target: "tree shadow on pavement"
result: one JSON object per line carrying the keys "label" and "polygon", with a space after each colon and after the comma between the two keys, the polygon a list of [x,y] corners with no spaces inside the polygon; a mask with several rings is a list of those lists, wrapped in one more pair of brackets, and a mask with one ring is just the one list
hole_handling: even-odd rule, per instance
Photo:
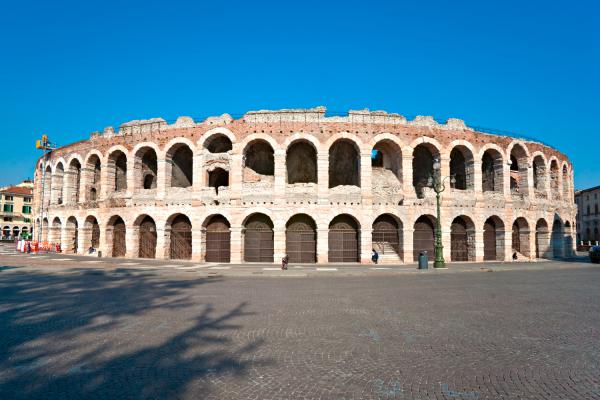
{"label": "tree shadow on pavement", "polygon": [[148,399],[208,396],[211,388],[224,375],[243,374],[249,366],[268,364],[269,360],[258,360],[252,356],[263,342],[250,340],[232,342],[231,338],[240,327],[235,319],[249,315],[244,302],[227,311],[217,313],[212,305],[199,296],[204,285],[220,282],[218,278],[206,279],[173,278],[146,273],[120,274],[97,271],[90,273],[39,274],[12,271],[0,273],[0,399],[26,399]]}

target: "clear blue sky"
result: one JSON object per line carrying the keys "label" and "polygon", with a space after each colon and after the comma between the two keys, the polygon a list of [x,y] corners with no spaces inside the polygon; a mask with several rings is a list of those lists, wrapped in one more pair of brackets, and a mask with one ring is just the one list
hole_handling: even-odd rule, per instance
{"label": "clear blue sky", "polygon": [[560,148],[575,162],[577,188],[600,185],[600,8],[595,1],[417,1],[271,2],[249,1],[239,2],[119,1],[18,1],[0,1],[0,112],[3,147],[0,162],[0,186],[31,176],[38,154],[33,141],[45,132],[60,145],[87,138],[90,132],[130,120],[157,117],[173,119],[180,115],[199,117],[261,109],[294,108],[324,105],[333,112],[360,108],[381,109],[411,116],[416,114],[463,118],[467,124],[520,132]]}

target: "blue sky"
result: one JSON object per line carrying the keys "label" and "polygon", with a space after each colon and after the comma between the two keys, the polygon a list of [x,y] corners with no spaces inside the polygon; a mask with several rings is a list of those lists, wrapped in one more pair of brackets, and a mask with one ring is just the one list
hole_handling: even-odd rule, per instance
{"label": "blue sky", "polygon": [[55,143],[64,144],[87,138],[90,132],[135,119],[158,117],[173,119],[180,115],[200,117],[260,109],[297,108],[324,105],[332,112],[360,108],[381,109],[406,115],[433,115],[437,118],[458,117],[473,125],[518,132],[556,146],[574,161],[577,188],[600,185],[599,143],[600,116],[600,6],[591,1],[438,1],[259,2],[101,1],[22,1],[0,2],[0,111],[3,148],[0,160],[0,186],[31,176],[38,154],[33,141],[46,132]]}

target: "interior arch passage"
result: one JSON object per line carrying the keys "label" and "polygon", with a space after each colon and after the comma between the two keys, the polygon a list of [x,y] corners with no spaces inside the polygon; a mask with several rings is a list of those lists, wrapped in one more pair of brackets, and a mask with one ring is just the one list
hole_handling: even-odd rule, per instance
{"label": "interior arch passage", "polygon": [[360,186],[360,155],[357,146],[351,141],[347,139],[339,139],[330,147],[329,154],[329,188],[343,185]]}
{"label": "interior arch passage", "polygon": [[263,214],[254,214],[248,218],[245,224],[244,235],[244,260],[250,262],[267,262],[272,263],[274,259],[274,241],[273,224],[269,217]]}
{"label": "interior arch passage", "polygon": [[482,157],[481,167],[482,177],[482,191],[487,192],[494,192],[503,193],[503,159],[501,153],[494,149],[487,149]]}
{"label": "interior arch passage", "polygon": [[288,148],[286,158],[287,180],[287,184],[304,183],[317,183],[317,155],[313,146],[309,143],[305,141],[297,141]]}
{"label": "interior arch passage", "polygon": [[170,186],[172,187],[187,188],[192,186],[193,180],[193,154],[191,149],[185,144],[175,144],[167,154],[167,169],[171,169],[168,174],[170,178]]}
{"label": "interior arch passage", "polygon": [[453,178],[450,183],[452,188],[460,190],[473,189],[474,187],[474,162],[473,155],[467,147],[460,145],[453,148],[450,154],[450,174]]}
{"label": "interior arch passage", "polygon": [[154,189],[157,185],[157,156],[155,150],[149,147],[144,147],[137,152],[135,156],[135,178],[137,182],[136,184],[143,189]]}
{"label": "interior arch passage", "polygon": [[149,216],[145,216],[139,225],[139,258],[155,258],[156,254],[157,237],[157,233],[155,221]]}
{"label": "interior arch passage", "polygon": [[359,249],[359,236],[360,230],[357,222],[350,215],[339,215],[332,220],[329,226],[329,262],[356,262],[360,260]]}
{"label": "interior arch passage", "polygon": [[117,217],[114,221],[112,227],[112,257],[124,257],[126,254],[126,228],[125,223],[121,217]]}
{"label": "interior arch passage", "polygon": [[205,260],[208,262],[213,262],[226,263],[230,262],[230,244],[231,238],[230,225],[227,219],[219,214],[215,216],[211,217],[206,226],[206,251]]}
{"label": "interior arch passage", "polygon": [[192,226],[188,217],[182,214],[178,214],[171,222],[170,237],[170,259],[191,259],[192,251]]}
{"label": "interior arch passage", "polygon": [[454,219],[451,225],[451,233],[450,237],[451,241],[451,261],[475,261],[475,231],[473,223],[468,217],[460,216]]}
{"label": "interior arch passage", "polygon": [[504,260],[504,225],[499,217],[493,216],[487,219],[484,223],[483,232],[484,256],[484,260]]}
{"label": "interior arch passage", "polygon": [[529,226],[527,222],[523,217],[518,217],[514,222],[512,228],[512,244],[513,254],[516,253],[517,257],[521,255],[525,257],[529,257],[530,253],[529,242]]}
{"label": "interior arch passage", "polygon": [[304,214],[299,214],[292,217],[288,222],[286,226],[286,251],[289,258],[289,262],[300,263],[316,263],[316,226],[312,218]]}
{"label": "interior arch passage", "polygon": [[424,189],[429,186],[429,178],[433,176],[434,171],[433,166],[435,158],[439,158],[439,152],[433,145],[426,143],[416,146],[413,152],[413,184],[418,198],[424,198]]}
{"label": "interior arch passage", "polygon": [[421,251],[426,251],[431,259],[434,257],[434,241],[435,217],[424,215],[418,218],[414,224],[413,243],[413,257],[414,261],[417,261]]}
{"label": "interior arch passage", "polygon": [[378,217],[373,223],[372,240],[373,249],[383,256],[388,255],[397,256],[400,262],[404,259],[402,251],[403,247],[402,240],[402,226],[394,217],[388,214],[385,214]]}
{"label": "interior arch passage", "polygon": [[204,147],[211,153],[225,153],[232,150],[232,143],[230,139],[226,135],[222,134],[214,134],[210,138],[206,140]]}
{"label": "interior arch passage", "polygon": [[548,224],[544,219],[539,219],[536,224],[535,249],[536,258],[544,258],[549,256],[550,242],[550,236]]}

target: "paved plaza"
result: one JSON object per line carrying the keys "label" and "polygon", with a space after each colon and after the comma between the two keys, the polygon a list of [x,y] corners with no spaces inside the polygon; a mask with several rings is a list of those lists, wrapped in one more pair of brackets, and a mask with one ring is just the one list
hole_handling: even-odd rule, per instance
{"label": "paved plaza", "polygon": [[207,271],[192,265],[154,266],[90,263],[82,258],[4,255],[0,256],[0,372],[0,399],[445,399],[600,399],[600,268],[584,263],[560,263],[512,264],[512,271],[499,266],[475,265],[418,273],[411,267],[367,271],[365,266],[349,266],[349,271],[362,268],[363,275],[347,276],[342,269],[281,276],[281,271],[263,270],[274,266],[254,266],[248,275],[233,274],[237,269]]}

